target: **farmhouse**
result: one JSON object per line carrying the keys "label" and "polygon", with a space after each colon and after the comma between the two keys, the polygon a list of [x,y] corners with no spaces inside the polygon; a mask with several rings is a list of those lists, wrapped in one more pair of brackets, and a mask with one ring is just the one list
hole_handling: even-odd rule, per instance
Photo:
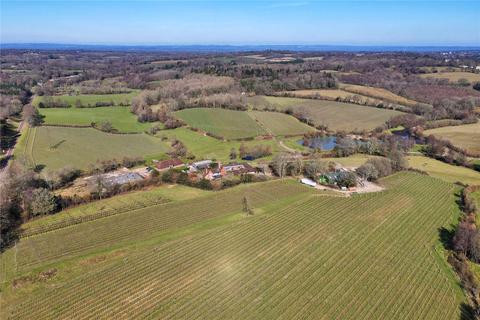
{"label": "farmhouse", "polygon": [[175,168],[183,166],[184,164],[180,159],[176,158],[172,159],[170,159],[162,161],[159,162],[155,165],[158,170],[161,171],[173,168]]}

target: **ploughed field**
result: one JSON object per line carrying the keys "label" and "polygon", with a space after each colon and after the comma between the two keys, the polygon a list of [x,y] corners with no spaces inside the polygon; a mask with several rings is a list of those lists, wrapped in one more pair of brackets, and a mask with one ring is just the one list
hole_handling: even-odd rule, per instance
{"label": "ploughed field", "polygon": [[[335,197],[304,187],[292,180],[275,181],[241,186],[197,198],[175,201],[71,226],[20,240],[16,246],[2,255],[2,275],[6,281],[3,299],[9,302],[4,309],[5,317],[11,319],[50,319],[54,318],[103,319],[159,318],[164,319],[386,319],[459,319],[465,298],[452,271],[447,264],[439,237],[440,228],[449,226],[458,216],[452,184],[434,178],[413,173],[400,173],[382,180],[387,191],[346,197]],[[10,281],[33,270],[37,272],[53,267],[59,268],[57,276],[33,288],[11,289]],[[115,248],[122,248],[121,257],[108,259],[97,267],[90,265],[76,275],[75,268]],[[247,216],[242,210],[245,196],[255,215]]]}
{"label": "ploughed field", "polygon": [[150,154],[156,154],[168,151],[169,147],[166,142],[162,142],[160,138],[150,136],[146,134],[113,134],[107,133],[91,128],[48,127],[43,125],[42,127],[28,128],[20,140],[15,152],[16,156],[25,156],[28,162],[34,165],[42,165],[46,167],[46,170],[56,170],[68,166],[80,169],[87,169],[89,164],[93,164],[98,160],[108,160],[115,159],[120,160],[125,156],[129,157],[144,156]]}
{"label": "ploughed field", "polygon": [[291,108],[294,112],[306,114],[313,121],[316,126],[325,125],[332,130],[358,131],[365,130],[372,130],[383,124],[392,117],[403,113],[398,111],[364,106],[348,103],[344,103],[333,101],[307,99],[283,97],[257,96],[249,99],[250,104],[259,108],[274,108],[281,111]]}

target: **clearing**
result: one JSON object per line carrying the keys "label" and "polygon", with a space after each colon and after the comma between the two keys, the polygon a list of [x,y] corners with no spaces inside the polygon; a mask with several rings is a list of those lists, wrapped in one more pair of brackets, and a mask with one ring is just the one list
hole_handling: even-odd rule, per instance
{"label": "clearing", "polygon": [[295,112],[302,112],[311,118],[316,125],[325,125],[331,130],[359,131],[366,130],[371,130],[383,124],[392,117],[403,113],[397,111],[364,106],[346,103],[331,101],[307,99],[283,97],[259,96],[250,98],[249,102],[258,108],[275,108],[278,110],[285,110],[290,107]]}
{"label": "clearing", "polygon": [[[20,240],[16,247],[2,254],[2,275],[5,281],[2,300],[8,302],[3,310],[7,319],[95,318],[100,319],[156,318],[167,319],[294,319],[459,319],[466,299],[445,258],[439,236],[439,228],[451,226],[460,213],[455,208],[454,185],[438,179],[413,173],[400,173],[382,180],[388,189],[382,192],[342,197],[332,197],[301,186],[296,181],[278,181],[242,186],[192,200],[176,201],[109,217]],[[54,267],[57,275],[51,279],[30,284],[16,280],[17,290],[9,284],[31,271],[44,274]],[[241,213],[243,196],[248,197],[255,214],[251,216]]]}
{"label": "clearing", "polygon": [[107,133],[91,128],[45,127],[28,128],[21,138],[15,152],[15,157],[20,157],[25,156],[28,163],[35,165],[41,165],[46,166],[46,170],[51,171],[60,169],[66,166],[71,166],[80,169],[87,169],[90,164],[94,164],[98,160],[107,160],[116,159],[120,160],[124,157],[143,157],[150,154],[156,154],[163,153],[169,150],[169,146],[159,138],[150,136],[146,134],[113,134]]}
{"label": "clearing", "polygon": [[424,133],[425,136],[431,135],[435,135],[436,137],[448,140],[454,145],[463,149],[472,154],[480,154],[480,122],[476,123],[456,126],[450,126],[427,130]]}
{"label": "clearing", "polygon": [[210,133],[216,136],[225,138],[226,139],[238,139],[255,137],[267,134],[264,129],[253,120],[246,112],[215,108],[194,108],[190,109],[186,109],[175,112],[174,114],[190,126]]}

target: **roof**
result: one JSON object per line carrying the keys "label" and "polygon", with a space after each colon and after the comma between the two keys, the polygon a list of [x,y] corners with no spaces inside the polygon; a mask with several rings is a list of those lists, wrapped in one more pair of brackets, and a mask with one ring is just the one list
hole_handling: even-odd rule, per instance
{"label": "roof", "polygon": [[194,162],[192,165],[196,167],[206,167],[212,163],[214,161],[210,160],[204,160],[202,161]]}
{"label": "roof", "polygon": [[306,178],[302,178],[301,181],[301,183],[311,186],[313,186],[313,187],[317,185],[317,183],[310,179]]}
{"label": "roof", "polygon": [[174,158],[175,159],[170,159],[158,162],[156,165],[157,168],[160,169],[160,170],[178,166],[183,165],[183,163],[180,159]]}

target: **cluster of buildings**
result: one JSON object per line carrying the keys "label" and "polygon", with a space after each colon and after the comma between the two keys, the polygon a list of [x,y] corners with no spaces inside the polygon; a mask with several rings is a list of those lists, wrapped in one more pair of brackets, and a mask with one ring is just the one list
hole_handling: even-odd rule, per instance
{"label": "cluster of buildings", "polygon": [[228,175],[234,175],[236,176],[244,174],[256,174],[260,171],[246,163],[239,163],[235,162],[224,164],[210,160],[205,160],[194,162],[190,164],[185,164],[179,159],[170,159],[162,161],[155,162],[155,166],[158,171],[163,171],[174,168],[183,168],[184,172],[188,173],[191,178],[203,178],[209,180],[219,179]]}

